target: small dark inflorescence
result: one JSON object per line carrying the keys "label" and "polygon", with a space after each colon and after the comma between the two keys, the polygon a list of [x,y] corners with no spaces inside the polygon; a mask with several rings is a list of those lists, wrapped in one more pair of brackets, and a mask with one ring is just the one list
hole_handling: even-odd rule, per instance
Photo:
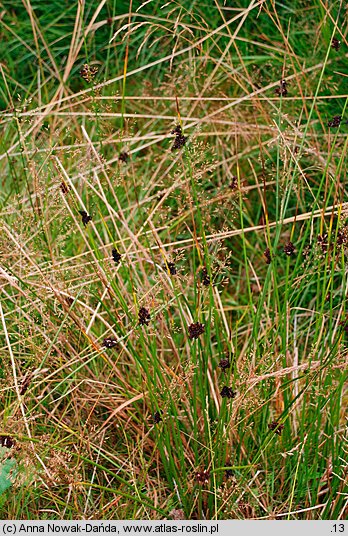
{"label": "small dark inflorescence", "polygon": [[221,359],[218,365],[224,373],[225,371],[231,367],[231,362],[229,358],[225,358]]}
{"label": "small dark inflorescence", "polygon": [[294,254],[295,250],[295,248],[292,242],[289,241],[284,247],[283,250],[286,255],[290,256]]}
{"label": "small dark inflorescence", "polygon": [[167,268],[170,275],[176,275],[177,273],[177,271],[176,266],[174,262],[167,262]]}
{"label": "small dark inflorescence", "polygon": [[115,248],[113,248],[112,251],[112,257],[115,264],[118,265],[121,260],[122,256],[119,251]]}
{"label": "small dark inflorescence", "polygon": [[327,124],[329,128],[338,128],[340,125],[342,120],[342,116],[338,115],[335,115]]}
{"label": "small dark inflorescence", "polygon": [[171,131],[171,134],[175,134],[175,137],[174,142],[172,147],[172,151],[180,149],[186,144],[187,139],[188,138],[183,135],[182,128],[179,124]]}
{"label": "small dark inflorescence", "polygon": [[199,322],[195,322],[197,323],[192,323],[192,324],[188,326],[189,338],[192,339],[196,339],[202,334],[205,332],[205,325]]}
{"label": "small dark inflorescence", "polygon": [[113,338],[105,338],[102,343],[102,346],[109,349],[114,348],[117,344],[117,340]]}
{"label": "small dark inflorescence", "polygon": [[129,159],[129,155],[128,153],[124,151],[125,152],[121,152],[119,156],[119,161],[124,162],[122,163],[127,163]]}
{"label": "small dark inflorescence", "polygon": [[60,188],[62,192],[64,195],[68,194],[70,190],[70,186],[64,181],[62,181],[60,185]]}
{"label": "small dark inflorescence", "polygon": [[348,242],[348,227],[345,227],[338,229],[337,233],[336,244],[339,246],[346,246]]}
{"label": "small dark inflorescence", "polygon": [[80,71],[80,76],[89,83],[91,83],[94,79],[98,71],[98,67],[94,66],[89,66],[88,64],[84,64]]}
{"label": "small dark inflorescence", "polygon": [[224,386],[220,392],[221,397],[224,398],[232,399],[235,398],[236,394],[236,393],[231,387],[225,386]]}
{"label": "small dark inflorescence", "polygon": [[13,438],[11,436],[5,435],[0,435],[0,445],[1,447],[12,448],[15,446],[15,442]]}
{"label": "small dark inflorescence", "polygon": [[86,227],[89,222],[90,220],[91,222],[92,218],[86,211],[79,211],[79,212],[81,216],[83,225]]}
{"label": "small dark inflorescence", "polygon": [[211,282],[211,279],[209,275],[208,271],[206,267],[203,267],[201,272],[201,276],[202,284],[205,286],[209,286]]}
{"label": "small dark inflorescence", "polygon": [[334,37],[331,42],[331,45],[333,49],[337,51],[339,50],[341,46],[341,42],[336,38]]}
{"label": "small dark inflorescence", "polygon": [[283,80],[280,80],[280,85],[279,87],[275,89],[275,93],[280,96],[287,96],[288,92],[287,87],[288,84],[286,80],[285,79],[281,79]]}
{"label": "small dark inflorescence", "polygon": [[151,321],[151,316],[149,312],[145,307],[141,307],[138,314],[138,321],[139,325],[149,325],[150,319]]}
{"label": "small dark inflorescence", "polygon": [[208,483],[210,478],[210,472],[207,470],[203,470],[196,473],[196,479],[198,483],[198,484],[203,485]]}
{"label": "small dark inflorescence", "polygon": [[270,250],[268,247],[264,252],[263,254],[266,260],[266,264],[271,264],[272,259],[271,256]]}
{"label": "small dark inflorescence", "polygon": [[33,378],[33,374],[32,373],[28,373],[23,379],[20,385],[20,391],[19,389],[20,395],[24,395],[29,387],[32,379]]}
{"label": "small dark inflorescence", "polygon": [[231,183],[230,181],[229,188],[232,190],[236,190],[238,187],[238,177],[233,175],[232,178]]}
{"label": "small dark inflorescence", "polygon": [[155,424],[158,424],[163,420],[161,415],[161,411],[156,411],[152,416],[152,418]]}
{"label": "small dark inflorescence", "polygon": [[324,254],[328,251],[329,245],[328,240],[328,236],[326,232],[324,235],[319,235],[317,236],[317,240],[318,244],[321,249],[322,253]]}
{"label": "small dark inflorescence", "polygon": [[268,428],[272,431],[274,431],[277,435],[281,435],[283,428],[284,430],[284,425],[279,423],[278,421],[272,421],[269,425],[268,423]]}
{"label": "small dark inflorescence", "polygon": [[226,479],[232,478],[234,475],[234,473],[232,469],[226,469],[225,471],[225,475]]}

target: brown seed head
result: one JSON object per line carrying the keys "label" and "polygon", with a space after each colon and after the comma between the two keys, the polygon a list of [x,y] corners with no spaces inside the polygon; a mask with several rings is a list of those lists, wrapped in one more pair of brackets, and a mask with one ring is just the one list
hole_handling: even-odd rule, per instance
{"label": "brown seed head", "polygon": [[138,314],[138,321],[139,325],[149,325],[150,319],[151,321],[151,316],[149,312],[145,307],[141,307]]}
{"label": "brown seed head", "polygon": [[291,256],[295,252],[295,248],[292,242],[288,242],[284,247],[283,250],[286,255]]}
{"label": "brown seed head", "polygon": [[284,427],[284,425],[279,423],[278,421],[272,421],[269,425],[268,423],[268,428],[273,431],[278,435],[280,435]]}
{"label": "brown seed head", "polygon": [[198,483],[198,484],[203,485],[209,482],[210,476],[210,472],[207,470],[203,470],[196,473],[196,479]]}
{"label": "brown seed head", "polygon": [[231,399],[235,398],[236,394],[236,393],[231,387],[225,386],[224,386],[220,392],[221,397],[223,398],[227,398]]}
{"label": "brown seed head", "polygon": [[189,337],[191,339],[196,339],[202,334],[205,332],[205,327],[203,323],[198,322],[192,324],[188,327]]}

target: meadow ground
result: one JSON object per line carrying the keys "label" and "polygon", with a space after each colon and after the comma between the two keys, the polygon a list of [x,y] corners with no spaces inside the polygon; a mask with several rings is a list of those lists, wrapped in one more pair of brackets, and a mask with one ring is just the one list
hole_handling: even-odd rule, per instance
{"label": "meadow ground", "polygon": [[264,0],[208,1],[42,0],[4,0],[0,5],[0,182],[0,389],[1,393],[0,478],[0,518],[5,519],[342,519],[347,516],[347,283],[348,219],[347,186],[347,4],[342,0]]}

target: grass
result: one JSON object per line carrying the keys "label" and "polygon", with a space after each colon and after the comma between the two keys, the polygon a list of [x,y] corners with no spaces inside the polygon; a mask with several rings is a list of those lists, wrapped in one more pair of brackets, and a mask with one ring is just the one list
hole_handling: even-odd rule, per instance
{"label": "grass", "polygon": [[[347,338],[346,319],[348,216],[346,199],[347,149],[347,85],[345,69],[348,53],[344,2],[323,0],[282,2],[238,0],[230,7],[222,2],[158,2],[92,1],[69,3],[17,1],[3,3],[1,13],[1,71],[0,308],[1,436],[0,511],[2,519],[344,519],[347,515]],[[10,460],[15,462],[11,483],[5,482]],[[328,126],[335,116],[343,116],[338,126]],[[338,51],[331,45],[334,37],[341,41]]]}

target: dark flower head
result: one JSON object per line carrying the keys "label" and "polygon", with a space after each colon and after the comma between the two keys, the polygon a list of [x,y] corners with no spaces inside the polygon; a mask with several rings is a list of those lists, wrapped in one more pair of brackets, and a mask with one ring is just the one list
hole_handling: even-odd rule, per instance
{"label": "dark flower head", "polygon": [[295,252],[295,248],[292,242],[289,241],[284,247],[283,250],[286,255],[290,256]]}
{"label": "dark flower head", "polygon": [[275,89],[275,93],[280,96],[287,96],[288,90],[287,91],[287,86],[288,84],[286,80],[282,79],[283,80],[280,80],[280,87]]}
{"label": "dark flower head", "polygon": [[334,37],[331,42],[331,44],[332,48],[336,50],[337,52],[340,49],[341,43],[338,39]]}
{"label": "dark flower head", "polygon": [[334,116],[328,123],[328,127],[332,128],[336,128],[340,126],[342,120],[342,116],[338,115],[336,116]]}
{"label": "dark flower head", "polygon": [[226,479],[232,478],[234,474],[233,470],[231,469],[226,469],[225,471],[225,475]]}
{"label": "dark flower head", "polygon": [[235,398],[236,394],[236,393],[231,387],[225,386],[224,386],[221,391],[220,394],[222,398],[227,398],[231,399]]}
{"label": "dark flower head", "polygon": [[198,322],[192,324],[188,327],[189,337],[191,339],[196,339],[202,334],[205,332],[205,327],[203,323]]}
{"label": "dark flower head", "polygon": [[221,359],[218,366],[225,372],[231,365],[231,360],[230,362],[229,358],[223,358],[225,359]]}
{"label": "dark flower head", "polygon": [[102,346],[109,349],[115,347],[117,344],[117,340],[113,338],[105,338],[102,343]]}
{"label": "dark flower head", "polygon": [[238,177],[236,176],[232,176],[232,179],[229,185],[229,188],[233,190],[237,189],[238,187]]}
{"label": "dark flower head", "polygon": [[24,395],[29,387],[32,379],[33,378],[33,374],[32,373],[28,373],[24,378],[21,383],[20,388],[20,395]]}
{"label": "dark flower head", "polygon": [[171,150],[173,151],[177,149],[181,149],[186,143],[187,139],[188,138],[184,136],[182,132],[182,128],[179,124],[170,133],[175,134],[175,137],[173,145]]}
{"label": "dark flower head", "polygon": [[211,278],[210,277],[208,271],[206,267],[203,267],[201,273],[202,282],[204,286],[209,286],[211,282]]}
{"label": "dark flower head", "polygon": [[270,264],[272,260],[270,250],[268,247],[264,252],[264,256],[266,260],[266,264]]}
{"label": "dark flower head", "polygon": [[284,425],[279,423],[278,421],[272,421],[269,425],[268,423],[268,428],[273,431],[278,435],[280,435],[284,427]]}
{"label": "dark flower head", "polygon": [[121,152],[119,156],[119,161],[124,162],[122,163],[126,163],[129,159],[129,155],[128,153],[124,151],[125,152]]}
{"label": "dark flower head", "polygon": [[69,185],[64,181],[62,181],[60,185],[60,188],[63,194],[66,195],[68,192],[69,194],[70,189]]}
{"label": "dark flower head", "polygon": [[15,446],[15,442],[13,438],[10,436],[4,435],[0,435],[0,446],[8,448],[11,448]]}
{"label": "dark flower head", "polygon": [[167,268],[170,275],[175,275],[177,274],[177,270],[174,262],[167,262]]}
{"label": "dark flower head", "polygon": [[318,243],[323,253],[326,253],[328,249],[328,236],[326,232],[324,235],[318,235],[317,240]]}
{"label": "dark flower head", "polygon": [[87,225],[92,219],[92,218],[87,212],[83,211],[79,211],[80,214],[82,218],[82,222],[84,226],[88,226]]}
{"label": "dark flower head", "polygon": [[339,246],[343,245],[347,245],[348,239],[348,229],[347,227],[343,227],[343,228],[338,229],[337,234],[336,244]]}
{"label": "dark flower head", "polygon": [[152,418],[155,424],[159,424],[162,420],[161,413],[160,411],[156,411],[152,416]]}
{"label": "dark flower head", "polygon": [[120,261],[122,257],[122,256],[117,249],[113,248],[112,251],[112,255],[113,261],[115,262],[116,266]]}
{"label": "dark flower head", "polygon": [[210,472],[207,470],[203,470],[196,473],[196,479],[198,483],[198,484],[203,485],[209,482],[210,476]]}
{"label": "dark flower head", "polygon": [[145,307],[141,307],[138,314],[138,321],[139,325],[148,325],[151,319],[151,316],[149,312]]}

